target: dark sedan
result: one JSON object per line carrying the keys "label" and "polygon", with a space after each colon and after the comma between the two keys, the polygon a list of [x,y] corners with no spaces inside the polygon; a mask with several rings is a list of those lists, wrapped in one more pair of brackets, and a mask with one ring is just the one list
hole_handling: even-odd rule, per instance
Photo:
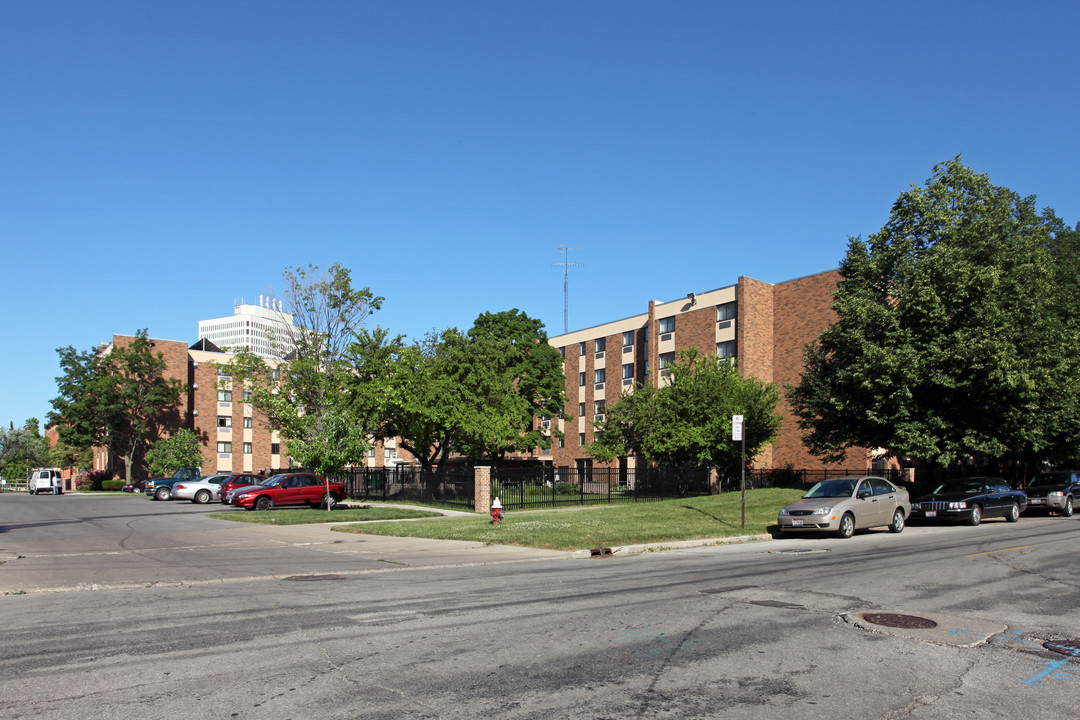
{"label": "dark sedan", "polygon": [[992,477],[975,477],[947,481],[936,488],[931,494],[918,498],[912,505],[911,519],[946,519],[965,522],[970,525],[979,525],[983,518],[1003,517],[1009,522],[1016,522],[1027,507],[1027,497],[1024,492],[1012,489],[1004,479]]}

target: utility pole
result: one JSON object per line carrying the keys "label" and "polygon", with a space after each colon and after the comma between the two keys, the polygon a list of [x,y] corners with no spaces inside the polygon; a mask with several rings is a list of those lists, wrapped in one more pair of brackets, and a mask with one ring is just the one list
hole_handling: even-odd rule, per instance
{"label": "utility pole", "polygon": [[558,247],[558,251],[564,254],[564,261],[561,263],[552,264],[557,267],[560,266],[564,268],[564,334],[568,333],[569,318],[568,309],[568,300],[569,296],[568,289],[568,275],[569,267],[574,266],[579,266],[579,263],[569,263],[569,250],[581,250],[581,248]]}

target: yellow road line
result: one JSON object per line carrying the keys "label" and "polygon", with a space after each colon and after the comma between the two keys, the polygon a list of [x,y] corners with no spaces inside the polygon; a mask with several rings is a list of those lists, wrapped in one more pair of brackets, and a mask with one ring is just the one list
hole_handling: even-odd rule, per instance
{"label": "yellow road line", "polygon": [[1031,548],[1037,545],[1029,545],[1027,546],[1021,546],[990,551],[965,555],[961,557],[973,557],[982,555],[1021,549]]}

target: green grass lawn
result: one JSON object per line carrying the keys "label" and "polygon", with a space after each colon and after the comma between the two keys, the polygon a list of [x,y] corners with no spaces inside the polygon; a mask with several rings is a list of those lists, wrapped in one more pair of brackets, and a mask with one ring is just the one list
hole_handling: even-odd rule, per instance
{"label": "green grass lawn", "polygon": [[708,538],[716,538],[763,533],[776,524],[778,510],[801,496],[804,490],[767,488],[746,492],[746,527],[741,527],[740,493],[734,492],[719,495],[633,504],[600,506],[578,509],[520,512],[507,511],[501,525],[492,525],[489,515],[463,518],[449,517],[405,523],[390,522],[335,526],[336,531],[392,536],[461,540],[562,550],[572,550]]}
{"label": "green grass lawn", "polygon": [[211,518],[242,522],[283,525],[309,524],[335,522],[385,521],[406,519],[443,517],[440,513],[419,509],[411,509],[371,505],[353,509],[336,509],[331,512],[306,508],[286,508],[263,511],[244,511],[236,510],[209,514]]}

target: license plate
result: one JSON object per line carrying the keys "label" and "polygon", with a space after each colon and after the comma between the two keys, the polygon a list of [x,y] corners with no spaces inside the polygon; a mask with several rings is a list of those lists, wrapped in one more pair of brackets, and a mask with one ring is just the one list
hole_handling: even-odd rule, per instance
{"label": "license plate", "polygon": [[804,521],[800,519],[793,519],[791,523],[792,527],[803,527]]}
{"label": "license plate", "polygon": [[1040,505],[1044,504],[1044,500],[1042,499],[1030,499],[1029,502],[1030,505]]}
{"label": "license plate", "polygon": [[925,516],[929,518],[936,517],[936,511],[925,511]]}

